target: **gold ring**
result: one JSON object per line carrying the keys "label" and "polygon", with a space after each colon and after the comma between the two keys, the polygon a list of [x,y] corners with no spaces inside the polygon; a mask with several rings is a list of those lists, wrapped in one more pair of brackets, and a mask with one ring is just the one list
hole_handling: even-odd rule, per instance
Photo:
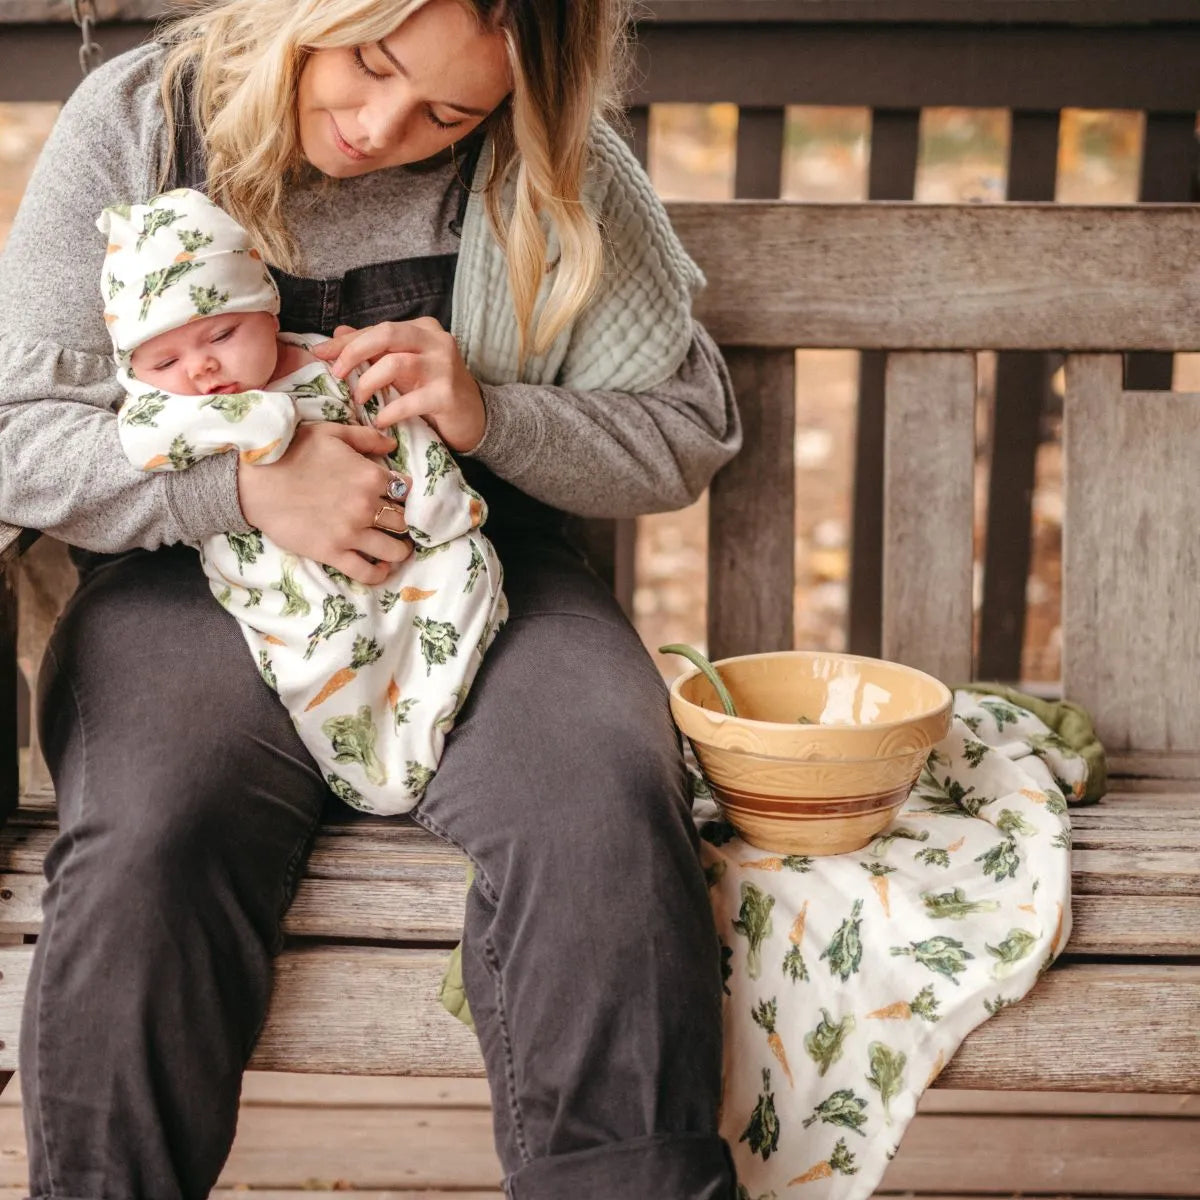
{"label": "gold ring", "polygon": [[399,512],[402,511],[390,503],[384,503],[377,511],[374,516],[372,523],[373,527],[381,531],[395,535],[401,532],[379,524],[379,519],[385,511]]}

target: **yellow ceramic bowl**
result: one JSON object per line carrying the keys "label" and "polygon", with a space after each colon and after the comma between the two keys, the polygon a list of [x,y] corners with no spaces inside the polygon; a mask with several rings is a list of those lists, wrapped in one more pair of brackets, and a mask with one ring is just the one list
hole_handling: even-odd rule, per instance
{"label": "yellow ceramic bowl", "polygon": [[692,746],[726,816],[747,842],[777,852],[822,855],[859,850],[888,825],[915,783],[931,749],[950,728],[952,695],[943,683],[923,672],[889,661],[836,653],[789,651],[728,658],[714,664],[733,698],[738,717],[726,716],[710,682],[696,669],[676,679],[670,691],[673,718]]}

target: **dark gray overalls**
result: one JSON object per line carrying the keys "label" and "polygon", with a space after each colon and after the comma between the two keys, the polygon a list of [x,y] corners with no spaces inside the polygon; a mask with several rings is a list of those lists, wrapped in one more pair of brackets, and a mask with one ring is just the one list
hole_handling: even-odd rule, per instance
{"label": "dark gray overalls", "polygon": [[[82,579],[54,634],[41,677],[40,732],[58,796],[61,832],[46,860],[45,918],[25,1007],[20,1060],[34,1196],[168,1200],[207,1196],[234,1138],[241,1075],[265,1015],[281,924],[323,809],[334,802],[276,697],[263,685],[235,620],[213,599],[194,550],[178,546],[106,556],[76,552]],[[721,1067],[718,945],[697,853],[685,777],[661,679],[619,606],[564,538],[562,517],[465,458],[459,464],[490,505],[489,534],[504,563],[511,618],[486,658],[415,821],[468,852],[478,872],[465,911],[464,976],[492,1087],[497,1145],[511,1195],[522,1200],[732,1200],[735,1187],[727,1149],[716,1133]],[[284,329],[310,331],[435,315],[448,328],[455,254],[365,266],[334,280],[277,275]],[[182,121],[177,184],[204,187],[201,159]]]}

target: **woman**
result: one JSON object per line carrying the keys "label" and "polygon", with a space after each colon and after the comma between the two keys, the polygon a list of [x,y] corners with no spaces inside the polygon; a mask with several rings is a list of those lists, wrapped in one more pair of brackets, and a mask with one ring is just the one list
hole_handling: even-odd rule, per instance
{"label": "woman", "polygon": [[213,603],[194,553],[171,543],[257,526],[281,545],[374,585],[411,551],[400,507],[381,507],[383,434],[330,424],[303,427],[279,464],[249,469],[227,454],[177,474],[147,477],[124,462],[111,409],[118,400],[97,293],[103,246],[92,225],[102,205],[144,199],[165,184],[203,186],[260,240],[282,290],[284,328],[334,332],[338,370],[371,360],[366,387],[394,383],[403,395],[379,423],[419,414],[433,424],[487,500],[513,615],[490,652],[415,819],[466,851],[476,868],[464,929],[464,977],[493,1091],[496,1140],[510,1194],[532,1200],[606,1196],[726,1200],[734,1175],[715,1123],[720,1083],[720,987],[716,940],[697,856],[681,762],[660,679],[625,618],[562,536],[563,513],[625,515],[687,504],[739,446],[739,426],[722,363],[688,309],[697,277],[628,153],[597,116],[611,102],[623,13],[612,0],[223,0],[172,26],[161,43],[124,54],[86,80],[66,107],[30,183],[0,268],[0,518],[43,529],[75,546],[82,578],[48,649],[40,707],[42,738],[59,797],[61,833],[46,861],[45,921],[27,997],[20,1052],[34,1197],[204,1197],[215,1181],[233,1137],[241,1075],[264,1017],[281,919],[329,793],[278,703],[258,678],[233,620]]}

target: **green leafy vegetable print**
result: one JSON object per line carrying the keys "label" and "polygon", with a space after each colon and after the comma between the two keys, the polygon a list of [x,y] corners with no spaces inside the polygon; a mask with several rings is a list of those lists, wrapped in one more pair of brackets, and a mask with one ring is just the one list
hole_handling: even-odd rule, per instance
{"label": "green leafy vegetable print", "polygon": [[406,764],[406,772],[403,784],[409,793],[419,799],[423,797],[428,785],[436,773],[436,768],[430,768],[418,762],[409,760]]}
{"label": "green leafy vegetable print", "polygon": [[226,585],[216,596],[217,601],[224,607],[229,608],[232,594],[231,586]]}
{"label": "green leafy vegetable print", "polygon": [[906,1063],[906,1056],[903,1052],[892,1049],[881,1042],[872,1042],[868,1048],[870,1072],[866,1079],[870,1086],[880,1094],[886,1122],[891,1125],[890,1100],[900,1093],[903,1082],[903,1074]]}
{"label": "green leafy vegetable print", "polygon": [[1051,844],[1054,848],[1069,850],[1072,845],[1072,834],[1070,829],[1061,829],[1051,840]]}
{"label": "green leafy vegetable print", "polygon": [[194,253],[213,242],[213,235],[198,230],[175,230],[176,234],[185,252]]}
{"label": "green leafy vegetable print", "polygon": [[918,796],[929,806],[920,811],[955,817],[976,817],[985,805],[993,802],[994,798],[974,794],[974,787],[964,788],[961,783],[947,775],[941,783],[928,771],[923,773],[917,785]]}
{"label": "green leafy vegetable print", "polygon": [[978,705],[991,714],[996,723],[998,731],[1002,732],[1007,724],[1017,724],[1021,716],[1020,710],[1007,702],[997,698],[981,698]]}
{"label": "green leafy vegetable print", "polygon": [[188,469],[196,463],[197,457],[193,449],[182,434],[175,436],[170,446],[167,457],[175,470],[180,471]]}
{"label": "green leafy vegetable print", "polygon": [[447,448],[441,441],[431,441],[426,450],[426,483],[424,493],[427,496],[434,494],[438,481],[450,473],[453,469],[454,463]]}
{"label": "green leafy vegetable print", "polygon": [[347,714],[327,719],[321,726],[322,731],[329,740],[333,751],[334,761],[359,764],[369,782],[378,787],[387,783],[386,769],[375,753],[377,734],[370,705],[361,705],[355,714]]}
{"label": "green leafy vegetable print", "polygon": [[1016,1003],[1015,999],[998,996],[993,1000],[984,1000],[984,1006],[986,1011],[993,1016],[1004,1008],[1010,1007]]}
{"label": "green leafy vegetable print", "polygon": [[1013,810],[1005,808],[1001,810],[996,820],[996,827],[1003,833],[1010,837],[1021,836],[1027,837],[1036,836],[1037,830],[1021,814]]}
{"label": "green leafy vegetable print", "polygon": [[351,625],[355,621],[363,618],[365,614],[357,610],[351,602],[341,595],[325,595],[323,602],[323,612],[321,621],[308,635],[308,644],[304,656],[305,660],[310,659],[320,642],[328,640]]}
{"label": "green leafy vegetable print", "polygon": [[775,897],[763,892],[754,883],[742,882],[740,890],[741,901],[738,919],[732,922],[733,931],[747,938],[749,945],[747,956],[747,973],[750,979],[758,979],[761,974],[761,948],[764,941],[773,931],[771,912],[775,903]]}
{"label": "green leafy vegetable print", "polygon": [[228,303],[230,296],[230,292],[220,292],[216,286],[204,286],[192,285],[189,289],[189,295],[197,315],[203,317],[212,315]]}
{"label": "green leafy vegetable print", "polygon": [[307,616],[311,610],[311,606],[295,579],[294,571],[298,560],[293,555],[286,555],[283,560],[281,568],[281,578],[270,585],[284,595],[284,604],[281,610],[281,615],[286,617],[295,616]]}
{"label": "green leafy vegetable print", "polygon": [[862,900],[856,900],[849,917],[844,920],[835,933],[826,949],[821,953],[820,958],[829,962],[830,972],[844,982],[859,970],[862,958],[861,921]]}
{"label": "green leafy vegetable print", "polygon": [[949,868],[950,864],[949,852],[943,848],[935,848],[931,847],[917,851],[914,855],[914,859],[926,865]]}
{"label": "green leafy vegetable print", "polygon": [[961,941],[947,936],[936,936],[919,942],[910,942],[909,947],[892,947],[890,953],[894,956],[907,956],[913,958],[922,965],[948,979],[957,986],[959,981],[954,976],[966,970],[966,961],[976,957],[965,949]]}
{"label": "green leafy vegetable print", "polygon": [[323,420],[334,423],[347,424],[353,423],[349,414],[344,406],[334,401],[327,400],[322,403],[321,412]]}
{"label": "green leafy vegetable print", "polygon": [[261,588],[251,587],[247,589],[247,598],[245,604],[246,608],[257,607],[261,602],[263,593]]}
{"label": "green leafy vegetable print", "polygon": [[785,976],[793,982],[805,981],[809,980],[809,974],[799,945],[793,945],[786,952],[783,961],[782,968]]}
{"label": "green leafy vegetable print", "polygon": [[383,652],[382,648],[374,638],[359,635],[355,638],[352,648],[351,661],[350,665],[352,669],[359,670],[379,660]]}
{"label": "green leafy vegetable print", "polygon": [[910,1003],[911,1013],[928,1022],[935,1024],[941,1017],[937,1012],[938,1004],[932,985],[925,985]]}
{"label": "green leafy vegetable print", "polygon": [[163,411],[167,397],[165,393],[156,390],[145,394],[135,401],[125,406],[121,413],[121,423],[134,426],[157,428],[155,417]]}
{"label": "green leafy vegetable print", "polygon": [[124,281],[110,273],[107,278],[107,295],[109,300],[114,299],[119,292],[126,286]]}
{"label": "green leafy vegetable print", "polygon": [[927,914],[934,919],[949,919],[960,920],[972,913],[997,911],[999,903],[991,900],[979,901],[968,901],[962,888],[954,887],[951,891],[935,894],[926,892],[921,895]]}
{"label": "green leafy vegetable print", "polygon": [[432,665],[445,665],[451,657],[456,657],[459,632],[452,623],[418,617],[413,618],[413,626],[418,630],[421,653],[427,665],[427,675],[431,673]]}
{"label": "green leafy vegetable print", "polygon": [[978,734],[983,719],[976,715],[964,715],[960,718],[973,734]]}
{"label": "green leafy vegetable print", "polygon": [[993,970],[994,978],[1004,978],[1009,972],[1009,968],[1028,956],[1038,940],[1036,936],[1022,929],[1014,928],[996,945],[986,944],[986,951],[998,960]]}
{"label": "green leafy vegetable print", "polygon": [[384,613],[389,613],[400,600],[400,592],[385,589],[380,596],[380,607]]}
{"label": "green leafy vegetable print", "polygon": [[989,751],[989,747],[984,743],[976,739],[968,739],[964,742],[963,749],[964,756],[971,768],[977,768]]}
{"label": "green leafy vegetable print", "polygon": [[260,674],[263,680],[273,691],[278,692],[278,682],[273,670],[271,662],[266,651],[260,649],[258,653],[258,661]]}
{"label": "green leafy vegetable print", "polygon": [[467,579],[462,593],[468,594],[472,592],[485,565],[485,561],[475,542],[470,541],[470,559],[467,569]]}
{"label": "green leafy vegetable print", "polygon": [[1028,741],[1035,751],[1042,753],[1053,751],[1066,758],[1073,759],[1080,757],[1076,751],[1053,730],[1048,730],[1044,732],[1032,732],[1026,735]]}
{"label": "green leafy vegetable print", "polygon": [[394,721],[397,726],[408,723],[410,711],[419,703],[417,698],[404,698],[398,700],[394,707]]}
{"label": "green leafy vegetable print", "polygon": [[839,1137],[829,1158],[816,1164],[803,1174],[788,1181],[789,1187],[831,1177],[835,1172],[849,1176],[858,1173],[854,1154],[849,1151],[844,1138]]}
{"label": "green leafy vegetable print", "polygon": [[1018,854],[1015,841],[1011,838],[1006,838],[995,846],[976,857],[973,861],[981,863],[983,873],[992,877],[998,882],[1006,878],[1015,878],[1021,860]]}
{"label": "green leafy vegetable print", "polygon": [[214,394],[205,398],[199,407],[210,407],[221,414],[224,419],[232,424],[242,422],[250,411],[261,403],[261,396],[250,392],[243,392],[231,394]]}
{"label": "green leafy vegetable print", "polygon": [[833,1063],[837,1062],[842,1056],[846,1039],[855,1027],[855,1017],[849,1013],[839,1021],[834,1021],[827,1009],[821,1008],[822,1019],[814,1029],[805,1035],[803,1044],[807,1053],[817,1065],[819,1075],[824,1076]]}
{"label": "green leafy vegetable print", "polygon": [[866,1100],[856,1096],[852,1089],[844,1088],[836,1091],[815,1107],[812,1115],[804,1120],[803,1127],[807,1127],[819,1120],[824,1123],[847,1128],[865,1137],[862,1127],[866,1122],[865,1110],[867,1106]]}
{"label": "green leafy vegetable print", "polygon": [[327,564],[320,564],[322,571],[341,588],[360,594],[367,594],[371,590],[363,584],[351,579],[338,569]]}
{"label": "green leafy vegetable print", "polygon": [[907,827],[899,826],[880,836],[871,844],[870,853],[877,857],[881,856],[886,853],[893,843],[898,840],[909,840],[923,843],[927,841],[930,835],[926,830],[916,831]]}
{"label": "green leafy vegetable print", "polygon": [[771,1090],[770,1070],[762,1068],[762,1090],[748,1123],[738,1142],[747,1141],[752,1153],[760,1154],[765,1163],[771,1154],[778,1149],[780,1133],[780,1125],[775,1109],[774,1094]]}
{"label": "green leafy vegetable print", "polygon": [[142,302],[139,310],[138,321],[145,321],[154,298],[161,296],[170,287],[182,279],[200,264],[189,260],[176,263],[148,272],[143,280],[143,287],[139,297]]}
{"label": "green leafy vegetable print", "polygon": [[1047,798],[1045,806],[1047,811],[1052,815],[1061,816],[1067,813],[1068,808],[1062,791],[1055,789],[1046,789],[1045,794]]}
{"label": "green leafy vegetable print", "polygon": [[327,784],[332,792],[343,802],[359,808],[365,807],[364,797],[344,779],[331,771],[326,777]]}
{"label": "green leafy vegetable print", "polygon": [[264,544],[261,532],[257,530],[252,529],[245,533],[226,533],[224,536],[238,563],[239,572],[244,574],[244,568],[247,563],[253,564],[264,551]]}
{"label": "green leafy vegetable print", "polygon": [[145,215],[142,229],[135,244],[135,252],[140,252],[146,240],[151,237],[160,229],[165,228],[180,218],[181,214],[169,208],[151,208]]}

